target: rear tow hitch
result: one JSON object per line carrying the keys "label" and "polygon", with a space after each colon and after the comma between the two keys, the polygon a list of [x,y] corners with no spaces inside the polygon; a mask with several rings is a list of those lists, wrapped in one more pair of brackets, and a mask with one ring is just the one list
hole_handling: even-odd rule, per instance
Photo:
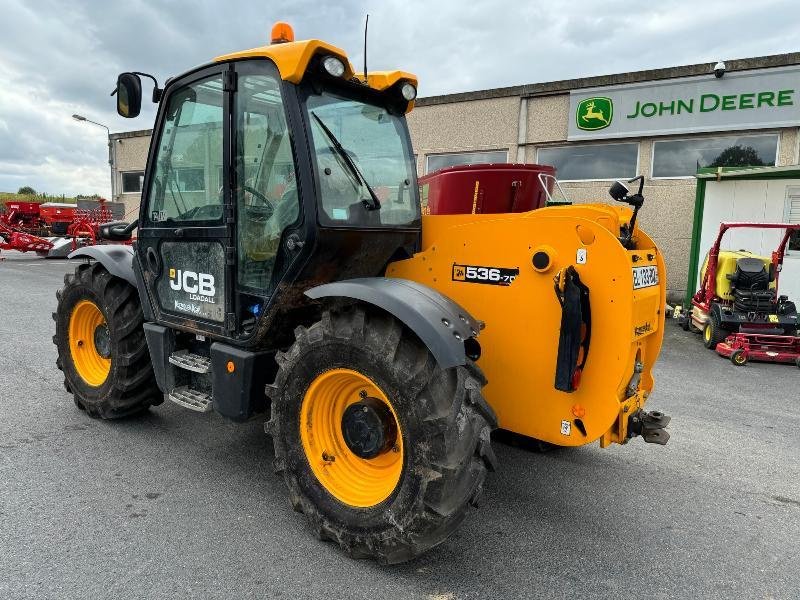
{"label": "rear tow hitch", "polygon": [[656,411],[646,412],[640,409],[629,416],[628,423],[628,437],[630,438],[641,435],[645,442],[665,445],[669,441],[670,435],[665,429],[672,418],[663,413]]}

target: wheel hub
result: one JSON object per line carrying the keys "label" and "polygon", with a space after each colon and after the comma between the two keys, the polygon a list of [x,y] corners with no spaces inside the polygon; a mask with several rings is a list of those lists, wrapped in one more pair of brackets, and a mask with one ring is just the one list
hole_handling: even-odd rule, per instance
{"label": "wheel hub", "polygon": [[375,398],[367,397],[348,406],[344,412],[341,423],[342,435],[347,446],[357,457],[365,459],[371,459],[392,449],[395,445],[397,437],[397,428],[395,420],[388,407],[382,402]]}
{"label": "wheel hub", "polygon": [[93,334],[95,348],[100,356],[107,359],[111,357],[111,340],[109,331],[106,323],[103,323],[96,327]]}

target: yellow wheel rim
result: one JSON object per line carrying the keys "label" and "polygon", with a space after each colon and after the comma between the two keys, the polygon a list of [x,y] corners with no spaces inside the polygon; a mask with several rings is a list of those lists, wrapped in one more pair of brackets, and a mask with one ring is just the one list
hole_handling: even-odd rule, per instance
{"label": "yellow wheel rim", "polygon": [[111,359],[101,355],[96,346],[95,337],[97,330],[102,326],[107,326],[105,317],[97,305],[89,300],[81,300],[74,308],[70,317],[69,326],[69,346],[73,364],[79,376],[90,386],[97,387],[103,384],[107,378],[111,367]]}
{"label": "yellow wheel rim", "polygon": [[[403,452],[402,434],[396,412],[385,394],[372,380],[358,372],[347,369],[334,369],[317,376],[308,388],[302,402],[300,414],[300,429],[302,445],[313,473],[326,490],[338,500],[350,506],[369,507],[379,504],[390,496],[399,482],[403,466]],[[347,407],[361,400],[365,396],[377,399],[389,408],[397,429],[397,435],[394,447],[369,460],[358,456],[347,447],[342,430],[342,418]]]}
{"label": "yellow wheel rim", "polygon": [[737,364],[740,365],[744,364],[746,361],[744,354],[740,354],[742,353],[736,355],[735,359],[734,359]]}
{"label": "yellow wheel rim", "polygon": [[707,325],[704,330],[704,338],[707,342],[711,340],[711,326]]}

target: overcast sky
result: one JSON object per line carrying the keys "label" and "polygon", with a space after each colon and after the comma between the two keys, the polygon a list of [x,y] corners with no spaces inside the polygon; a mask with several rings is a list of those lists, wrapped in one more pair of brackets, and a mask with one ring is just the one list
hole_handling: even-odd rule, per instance
{"label": "overcast sky", "polygon": [[678,0],[662,3],[615,0],[568,1],[430,0],[336,1],[156,0],[0,0],[0,191],[15,191],[24,184],[49,193],[110,195],[106,130],[72,120],[74,112],[110,126],[112,132],[151,128],[155,116],[149,102],[138,119],[128,120],[116,116],[114,100],[109,95],[121,70],[139,70],[155,74],[160,81],[226,52],[265,44],[273,21],[286,19],[294,26],[297,39],[321,38],[345,49],[354,65],[361,66],[364,14],[370,13],[369,69],[403,69],[419,75],[421,96],[796,51],[800,50],[800,16],[796,0],[751,2]]}

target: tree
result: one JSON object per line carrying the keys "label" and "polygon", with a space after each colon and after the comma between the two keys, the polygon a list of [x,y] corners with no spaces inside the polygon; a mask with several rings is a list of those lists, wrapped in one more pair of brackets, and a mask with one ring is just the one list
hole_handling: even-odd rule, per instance
{"label": "tree", "polygon": [[735,167],[758,166],[766,166],[759,156],[757,151],[753,147],[747,146],[736,145],[726,148],[707,166],[712,167]]}
{"label": "tree", "polygon": [[32,187],[28,186],[24,186],[20,188],[19,189],[17,193],[21,195],[36,195],[36,191]]}

